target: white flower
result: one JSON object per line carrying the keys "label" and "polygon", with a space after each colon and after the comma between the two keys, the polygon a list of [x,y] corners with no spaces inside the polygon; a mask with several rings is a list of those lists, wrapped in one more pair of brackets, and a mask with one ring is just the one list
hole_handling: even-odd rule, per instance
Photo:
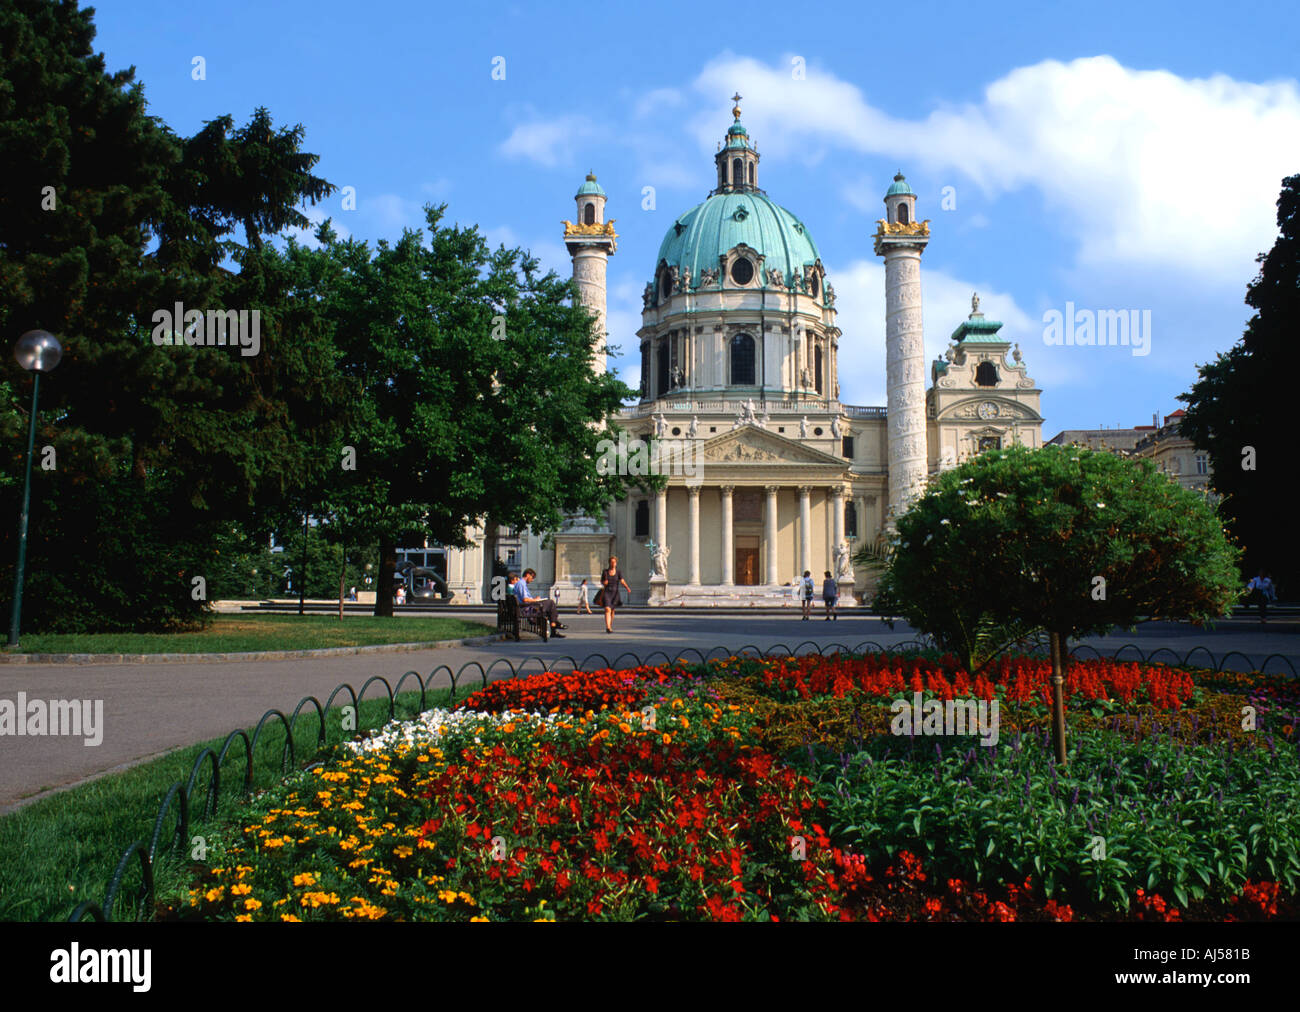
{"label": "white flower", "polygon": [[[473,731],[508,723],[530,722],[548,726],[556,722],[557,715],[531,713],[526,711],[510,711],[498,714],[482,713],[466,710],[431,709],[409,720],[393,720],[369,738],[358,741],[343,742],[343,746],[358,754],[386,750],[400,746],[410,747],[434,743],[453,731],[466,730]],[[482,744],[477,734],[474,738],[475,744]]]}

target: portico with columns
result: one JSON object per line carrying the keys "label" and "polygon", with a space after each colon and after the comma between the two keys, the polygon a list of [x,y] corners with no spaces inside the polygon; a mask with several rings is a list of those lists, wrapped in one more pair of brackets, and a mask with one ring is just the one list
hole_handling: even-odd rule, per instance
{"label": "portico with columns", "polygon": [[[653,522],[643,538],[636,538],[635,527],[624,529],[619,552],[629,579],[643,577],[653,580],[647,548],[652,545],[669,547],[663,595],[649,597],[653,604],[762,604],[788,600],[791,587],[805,570],[811,571],[820,589],[824,573],[837,571],[836,545],[846,545],[845,507],[856,485],[848,463],[841,457],[750,425],[681,448],[692,460],[691,473],[669,474],[665,488],[644,493]],[[672,471],[681,457],[670,457],[665,471]],[[852,574],[845,574],[846,592],[851,594]]]}

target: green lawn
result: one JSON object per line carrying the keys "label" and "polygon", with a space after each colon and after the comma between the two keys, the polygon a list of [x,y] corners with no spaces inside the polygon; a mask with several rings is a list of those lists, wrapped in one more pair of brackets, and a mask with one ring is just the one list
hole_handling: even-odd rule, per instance
{"label": "green lawn", "polygon": [[228,652],[305,649],[432,641],[484,635],[492,632],[494,627],[478,622],[446,617],[405,617],[347,616],[342,622],[334,615],[217,615],[203,631],[179,633],[25,634],[20,642],[22,653],[97,653],[124,654]]}
{"label": "green lawn", "polygon": [[[123,851],[135,840],[150,840],[159,807],[174,781],[187,783],[195,760],[206,746],[219,754],[224,738],[175,751],[161,758],[56,794],[0,818],[0,921],[53,921],[65,919],[83,899],[103,905],[106,890]],[[275,721],[266,725],[254,756],[254,789],[264,789],[279,781],[285,738],[282,727]],[[237,741],[222,764],[218,818],[236,813],[245,769],[244,748]],[[296,766],[300,768],[315,759],[318,723],[313,709],[300,713],[294,731]],[[196,782],[185,860],[196,838],[211,830],[213,822],[200,820],[212,764],[206,761]],[[186,863],[162,853],[155,869],[155,887],[161,892],[187,878]],[[133,856],[124,880],[123,901],[115,905],[114,920],[132,919],[129,892],[140,890],[140,860]],[[388,699],[363,699],[357,723],[360,728],[379,727],[388,720]],[[330,745],[355,735],[341,731],[341,711],[337,707],[327,713],[327,736]],[[397,697],[396,714],[405,719],[419,710],[419,693],[404,693]],[[164,821],[160,851],[166,849],[176,825],[178,810],[174,803]],[[449,689],[428,693],[426,707],[446,705]]]}

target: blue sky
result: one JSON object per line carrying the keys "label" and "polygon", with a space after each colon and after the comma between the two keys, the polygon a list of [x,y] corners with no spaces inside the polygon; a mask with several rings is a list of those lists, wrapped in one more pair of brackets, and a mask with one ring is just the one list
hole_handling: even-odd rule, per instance
{"label": "blue sky", "polygon": [[[927,355],[939,355],[978,289],[985,315],[1002,320],[1043,391],[1044,438],[1064,428],[1141,424],[1173,410],[1200,363],[1233,345],[1249,315],[1244,290],[1276,234],[1275,204],[1282,176],[1300,172],[1300,8],[1292,3],[1226,5],[1199,3],[988,5],[831,3],[767,5],[439,4],[409,0],[189,3],[176,0],[107,0],[97,5],[98,47],[112,70],[134,64],[153,112],[187,135],[222,113],[242,122],[260,104],[282,125],[302,124],[325,179],[357,190],[357,209],[344,212],[338,196],[311,212],[359,239],[391,238],[422,222],[422,204],[446,201],[451,220],[479,225],[492,241],[528,247],[550,268],[568,274],[559,220],[574,217],[573,194],[589,168],[597,172],[621,238],[608,272],[612,367],[636,387],[640,296],[664,232],[713,185],[712,153],[731,120],[729,95],[740,90],[746,125],[762,156],[759,184],[809,226],[838,297],[842,400],[884,405],[883,271],[870,246],[884,191],[900,167],[918,194],[918,214],[933,221],[922,274]],[[1075,309],[1151,311],[1151,354],[1123,347],[1057,347],[1044,343],[1044,313]],[[205,59],[206,80],[191,79],[195,56]],[[654,187],[655,208],[642,209],[646,186]],[[504,81],[492,78],[497,57],[504,58]]]}

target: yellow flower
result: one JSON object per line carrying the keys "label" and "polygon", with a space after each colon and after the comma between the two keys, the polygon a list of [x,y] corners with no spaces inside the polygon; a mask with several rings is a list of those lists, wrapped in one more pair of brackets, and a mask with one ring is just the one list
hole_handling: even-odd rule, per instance
{"label": "yellow flower", "polygon": [[393,852],[394,856],[400,859],[406,858],[410,856],[414,853],[414,849],[410,846],[402,845],[395,848]]}
{"label": "yellow flower", "polygon": [[281,913],[281,921],[286,922],[297,922],[301,923],[301,919],[295,915],[286,913]]}
{"label": "yellow flower", "polygon": [[238,896],[245,895],[252,892],[252,886],[242,883],[231,886],[231,892],[232,896]]}
{"label": "yellow flower", "polygon": [[235,920],[237,922],[251,922],[252,920],[251,915],[236,915]]}
{"label": "yellow flower", "polygon": [[662,737],[662,743],[666,745],[671,744],[671,734],[665,733]]}
{"label": "yellow flower", "polygon": [[256,910],[262,908],[262,902],[250,896],[244,903],[245,910]]}
{"label": "yellow flower", "polygon": [[310,872],[305,872],[294,876],[293,885],[297,887],[316,885],[317,880],[315,874]]}
{"label": "yellow flower", "polygon": [[224,887],[220,886],[208,890],[204,895],[204,898],[209,902],[215,902],[222,898],[224,894]]}
{"label": "yellow flower", "polygon": [[470,922],[488,922],[489,918],[482,916],[474,916],[470,918]]}

